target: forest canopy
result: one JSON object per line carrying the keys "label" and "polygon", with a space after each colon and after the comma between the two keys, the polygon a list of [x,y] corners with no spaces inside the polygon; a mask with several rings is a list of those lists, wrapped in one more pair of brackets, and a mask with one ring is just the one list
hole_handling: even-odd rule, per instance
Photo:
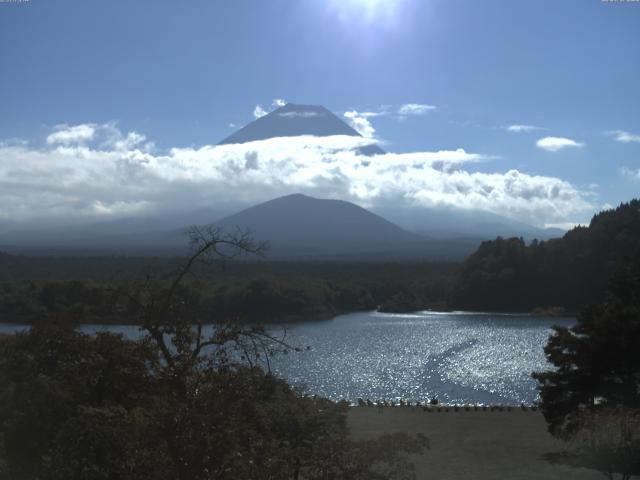
{"label": "forest canopy", "polygon": [[588,227],[579,226],[568,232],[561,238],[527,244],[522,238],[498,239],[491,241],[483,242],[475,253],[468,258],[463,265],[451,293],[451,305],[456,308],[474,310],[513,311],[530,311],[538,308],[561,307],[574,312],[579,310],[582,306],[603,301],[608,280],[620,263],[633,256],[640,248],[640,200],[635,199],[614,209],[601,212],[593,217]]}

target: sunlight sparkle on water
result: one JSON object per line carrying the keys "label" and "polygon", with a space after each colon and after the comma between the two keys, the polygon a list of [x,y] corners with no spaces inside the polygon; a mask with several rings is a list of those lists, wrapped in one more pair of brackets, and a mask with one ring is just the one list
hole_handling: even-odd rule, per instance
{"label": "sunlight sparkle on water", "polygon": [[[506,315],[453,312],[442,314],[427,312],[415,314],[388,314],[373,312],[360,312],[337,317],[333,320],[288,325],[288,342],[311,349],[272,358],[271,364],[274,371],[307,393],[355,402],[358,398],[423,401],[436,394],[442,403],[506,403],[510,404],[531,403],[537,399],[536,384],[530,372],[549,368],[543,352],[552,325],[573,325],[574,319],[532,317],[525,315]],[[82,325],[81,330],[89,333],[108,331],[124,334],[127,338],[136,339],[142,334],[137,327],[121,325]],[[10,333],[26,328],[20,325],[0,324],[0,332]]]}
{"label": "sunlight sparkle on water", "polygon": [[341,316],[332,321],[295,325],[291,331],[294,341],[312,348],[293,357],[276,358],[273,363],[276,371],[291,382],[304,387],[309,393],[353,401],[359,398],[425,401],[435,394],[444,403],[531,403],[537,399],[536,385],[530,373],[548,368],[543,349],[553,324],[571,325],[574,320],[501,315],[461,313],[444,315],[427,313],[403,315],[366,312]]}

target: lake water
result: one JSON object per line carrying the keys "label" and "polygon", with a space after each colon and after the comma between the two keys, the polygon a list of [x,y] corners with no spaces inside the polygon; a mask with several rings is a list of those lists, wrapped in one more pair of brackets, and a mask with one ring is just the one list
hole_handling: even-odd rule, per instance
{"label": "lake water", "polygon": [[[341,316],[329,321],[309,322],[287,326],[287,339],[290,344],[310,349],[275,357],[270,364],[273,370],[306,392],[336,399],[354,401],[358,398],[425,401],[435,394],[442,403],[507,403],[512,404],[531,403],[537,399],[536,383],[530,376],[532,371],[549,368],[543,350],[553,325],[571,326],[576,321],[572,319],[493,314],[416,312],[412,314],[390,314],[374,312],[360,312]],[[119,332],[130,338],[139,336],[138,328],[130,326],[83,325],[82,330],[88,332],[107,330]],[[24,327],[0,323],[0,332],[9,332]]]}

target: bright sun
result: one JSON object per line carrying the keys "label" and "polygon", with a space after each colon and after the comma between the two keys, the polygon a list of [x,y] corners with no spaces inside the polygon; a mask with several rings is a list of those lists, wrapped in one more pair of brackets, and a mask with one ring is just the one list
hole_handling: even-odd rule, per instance
{"label": "bright sun", "polygon": [[330,5],[338,14],[342,20],[353,22],[354,21],[364,21],[368,22],[390,20],[394,17],[402,3],[404,3],[408,0],[329,0]]}

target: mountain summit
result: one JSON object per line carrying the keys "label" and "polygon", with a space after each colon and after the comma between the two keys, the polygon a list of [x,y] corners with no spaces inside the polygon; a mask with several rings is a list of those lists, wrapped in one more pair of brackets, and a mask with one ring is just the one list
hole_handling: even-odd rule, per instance
{"label": "mountain summit", "polygon": [[407,231],[371,212],[350,202],[331,199],[319,199],[300,194],[292,194],[261,203],[218,221],[214,224],[226,231],[241,229],[250,229],[258,239],[269,241],[269,258],[334,258],[367,260],[457,258],[463,258],[475,249],[477,242],[439,241]]}
{"label": "mountain summit", "polygon": [[[335,135],[361,136],[358,132],[330,111],[323,106],[301,105],[289,103],[257,119],[221,141],[218,145],[243,143],[277,137],[290,136],[312,135],[321,137]],[[376,145],[369,145],[359,149],[360,153],[367,155],[381,154],[385,152]]]}
{"label": "mountain summit", "polygon": [[319,199],[299,194],[293,194],[271,200],[249,208],[215,223],[227,231],[249,228],[258,239],[270,241],[271,247],[271,254],[277,257],[281,256],[359,254],[378,252],[395,252],[407,247],[425,246],[428,242],[427,238],[408,232],[388,221],[352,203],[330,199]]}

